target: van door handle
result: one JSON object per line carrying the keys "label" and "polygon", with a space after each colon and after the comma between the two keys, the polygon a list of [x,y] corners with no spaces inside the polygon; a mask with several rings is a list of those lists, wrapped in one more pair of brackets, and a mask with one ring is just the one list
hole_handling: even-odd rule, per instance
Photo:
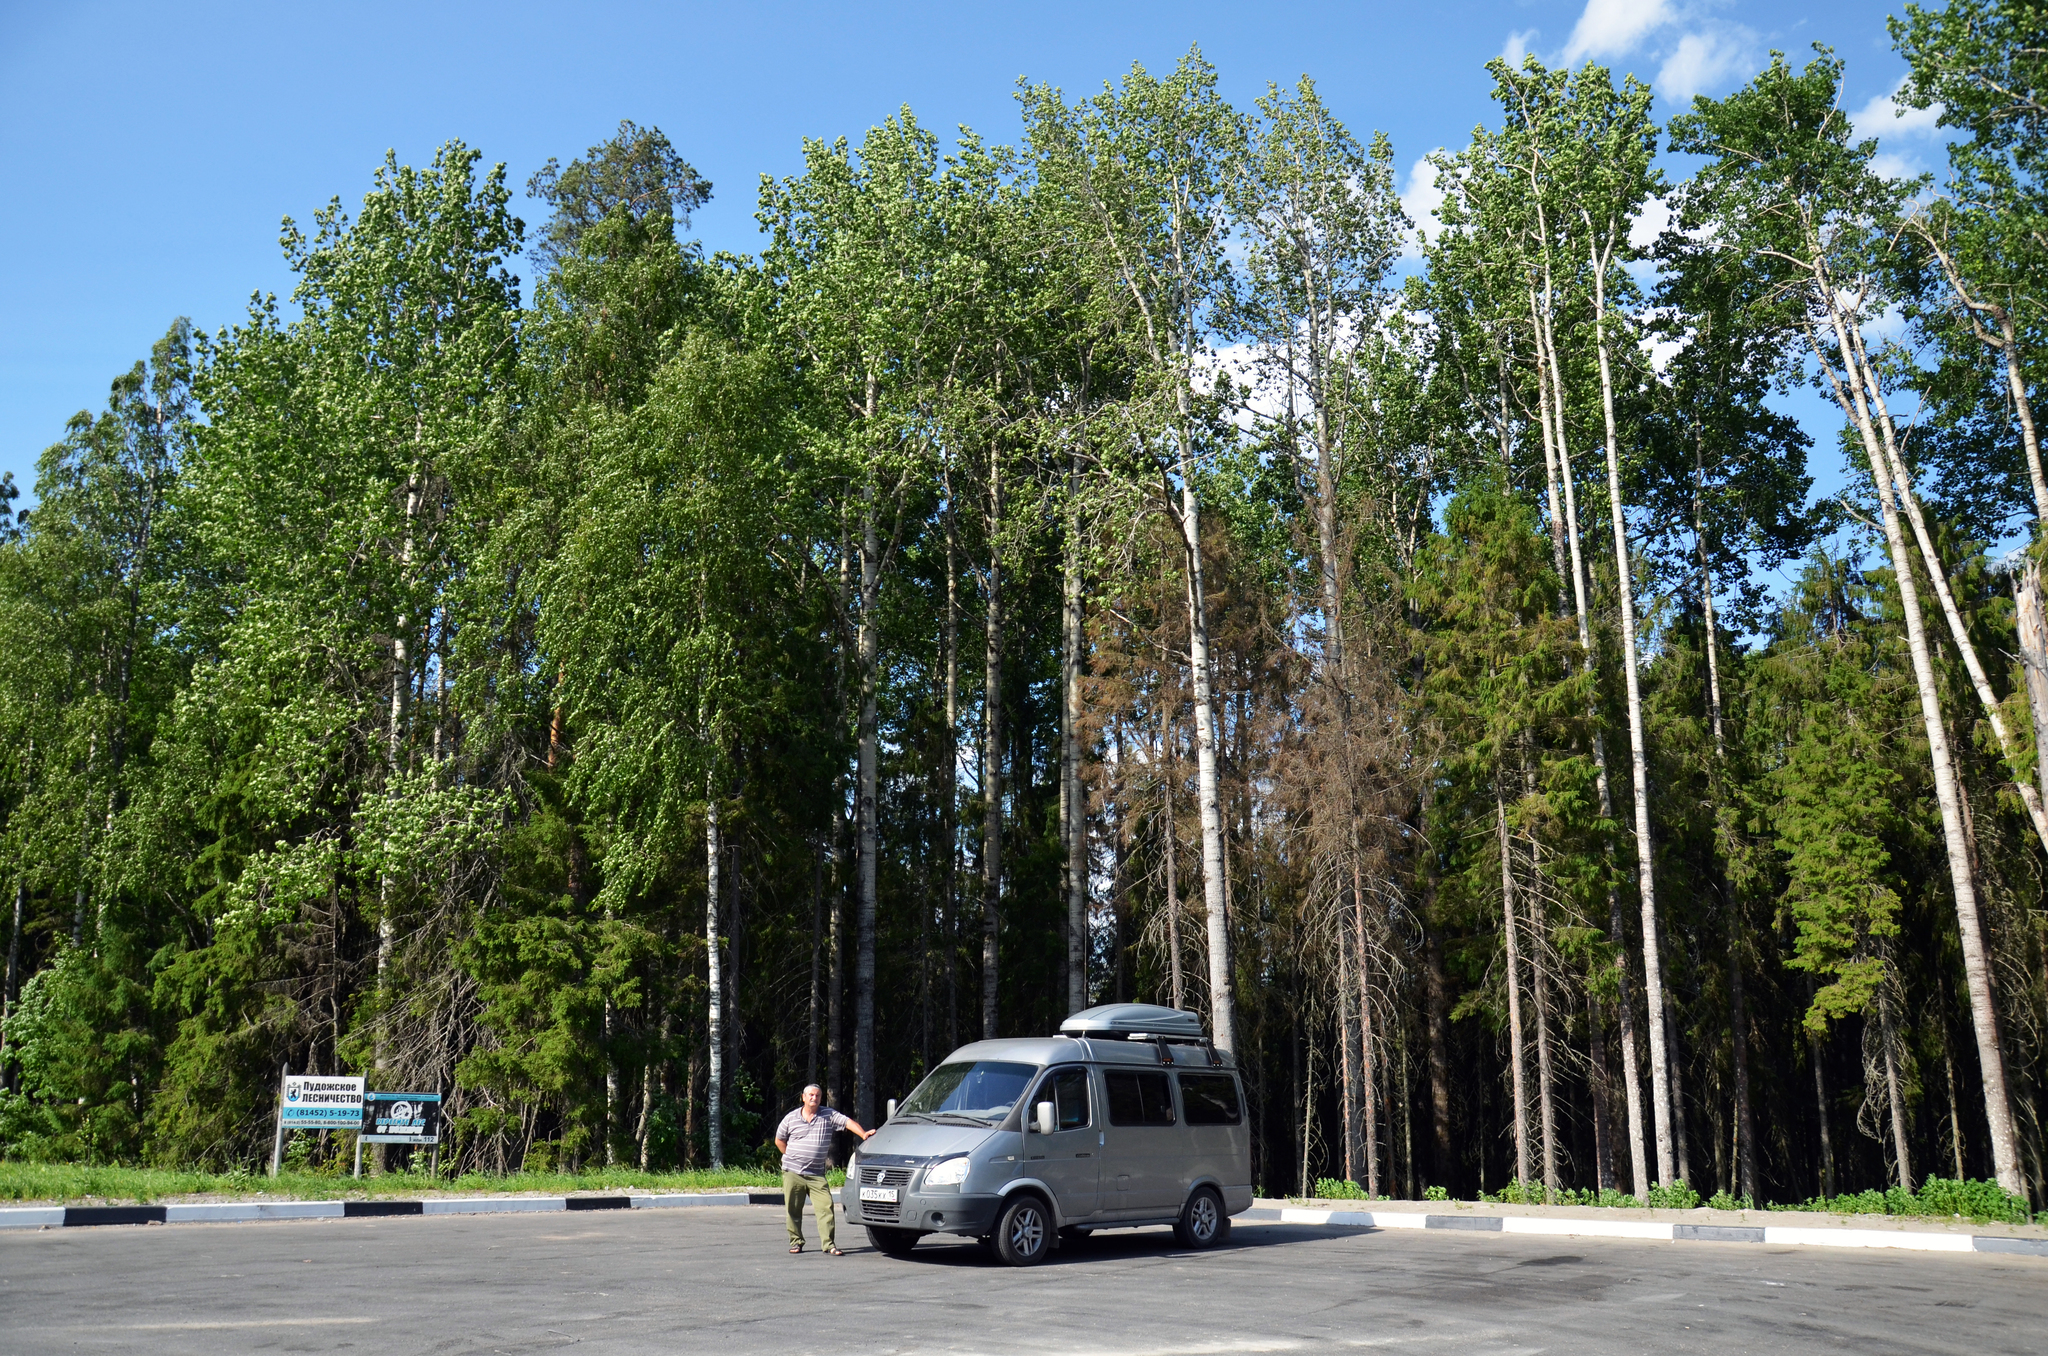
{"label": "van door handle", "polygon": [[1087,1158],[1092,1156],[1092,1152],[1088,1151],[1081,1151],[1074,1155],[1078,1158]]}

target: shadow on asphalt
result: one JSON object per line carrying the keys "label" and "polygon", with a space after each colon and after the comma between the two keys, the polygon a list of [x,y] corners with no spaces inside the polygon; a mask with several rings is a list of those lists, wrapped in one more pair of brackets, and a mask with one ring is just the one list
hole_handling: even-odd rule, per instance
{"label": "shadow on asphalt", "polygon": [[[1200,1251],[1181,1247],[1168,1226],[1099,1232],[1078,1240],[1064,1240],[1043,1266],[1053,1267],[1114,1260],[1216,1255],[1383,1232],[1368,1228],[1268,1223],[1262,1221],[1236,1224],[1225,1244]],[[965,1238],[927,1236],[909,1254],[891,1259],[870,1245],[848,1249],[900,1264],[948,1267],[1002,1267],[992,1250]]]}

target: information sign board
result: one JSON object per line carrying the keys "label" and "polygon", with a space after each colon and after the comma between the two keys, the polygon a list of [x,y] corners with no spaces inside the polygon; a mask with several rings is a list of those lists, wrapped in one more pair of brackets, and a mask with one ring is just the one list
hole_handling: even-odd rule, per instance
{"label": "information sign board", "polygon": [[338,1129],[355,1131],[362,1123],[365,1078],[315,1075],[287,1075],[284,1080],[280,1113],[281,1131]]}
{"label": "information sign board", "polygon": [[439,1093],[387,1092],[370,1092],[365,1095],[360,1122],[362,1143],[438,1144],[441,1102]]}

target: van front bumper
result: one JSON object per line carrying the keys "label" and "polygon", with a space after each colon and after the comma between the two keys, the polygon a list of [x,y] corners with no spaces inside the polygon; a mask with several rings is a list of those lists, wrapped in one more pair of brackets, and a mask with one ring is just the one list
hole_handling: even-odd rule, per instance
{"label": "van front bumper", "polygon": [[949,1192],[917,1193],[905,1190],[893,1217],[886,1217],[879,1211],[871,1217],[858,1198],[858,1187],[848,1187],[843,1196],[846,1219],[850,1223],[917,1231],[980,1236],[991,1232],[1001,1197],[996,1195]]}

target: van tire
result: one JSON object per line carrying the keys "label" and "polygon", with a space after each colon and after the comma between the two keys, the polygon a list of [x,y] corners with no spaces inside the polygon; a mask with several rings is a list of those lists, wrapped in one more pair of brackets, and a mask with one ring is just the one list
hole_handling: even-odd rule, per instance
{"label": "van tire", "polygon": [[913,1248],[921,1235],[915,1230],[868,1225],[866,1229],[871,1243],[878,1250],[889,1256],[906,1256]]}
{"label": "van tire", "polygon": [[1175,1227],[1176,1239],[1183,1248],[1203,1249],[1215,1246],[1227,1238],[1230,1223],[1220,1196],[1212,1187],[1203,1186],[1192,1193],[1183,1207]]}
{"label": "van tire", "polygon": [[994,1236],[995,1253],[1004,1263],[1014,1266],[1029,1266],[1043,1262],[1051,1254],[1055,1232],[1051,1213],[1043,1200],[1032,1194],[1019,1194],[1011,1199],[998,1214]]}

